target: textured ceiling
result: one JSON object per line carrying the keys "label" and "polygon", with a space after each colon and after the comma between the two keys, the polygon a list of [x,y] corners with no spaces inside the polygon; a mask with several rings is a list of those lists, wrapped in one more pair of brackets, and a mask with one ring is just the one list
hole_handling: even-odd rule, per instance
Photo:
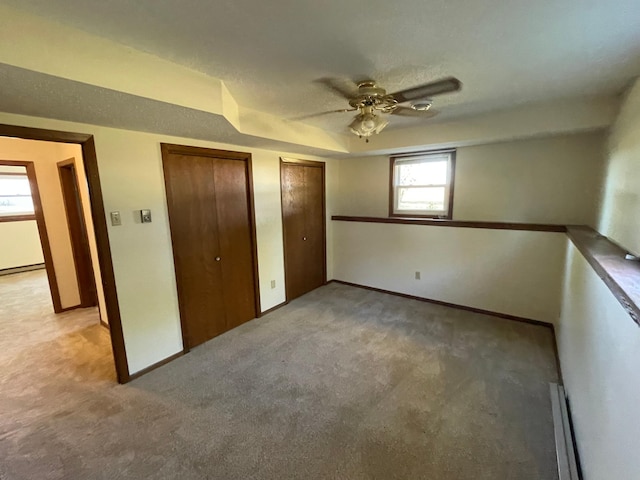
{"label": "textured ceiling", "polygon": [[236,145],[305,154],[327,156],[327,152],[323,150],[241,134],[221,116],[85,84],[6,65],[0,63],[0,83],[3,92],[12,92],[0,96],[0,111],[19,114],[154,133],[226,143]]}
{"label": "textured ceiling", "polygon": [[[3,0],[5,3],[170,60],[222,79],[239,104],[289,118],[345,107],[345,102],[316,82],[321,78],[353,79],[371,77],[392,92],[452,74],[464,82],[463,92],[438,98],[435,107],[443,113],[434,120],[393,118],[390,128],[422,122],[435,122],[558,98],[618,93],[640,72],[640,10],[637,0],[508,0],[396,0],[325,0],[320,2],[244,0],[182,0],[178,1],[138,0]],[[304,121],[333,130],[342,130],[350,117],[346,114],[335,114]]]}

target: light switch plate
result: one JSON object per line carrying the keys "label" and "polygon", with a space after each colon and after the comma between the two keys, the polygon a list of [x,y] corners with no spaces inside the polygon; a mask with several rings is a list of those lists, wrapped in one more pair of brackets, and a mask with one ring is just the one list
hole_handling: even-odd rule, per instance
{"label": "light switch plate", "polygon": [[120,212],[118,211],[111,211],[110,214],[111,222],[112,226],[119,226],[123,223],[121,223],[121,219]]}
{"label": "light switch plate", "polygon": [[144,223],[150,223],[152,222],[151,211],[148,209],[142,209],[144,210],[140,210],[140,214],[141,222]]}

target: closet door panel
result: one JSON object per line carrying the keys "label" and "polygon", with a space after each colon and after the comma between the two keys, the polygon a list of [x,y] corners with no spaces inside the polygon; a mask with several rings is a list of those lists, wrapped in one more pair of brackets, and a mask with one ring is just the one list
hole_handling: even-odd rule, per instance
{"label": "closet door panel", "polygon": [[305,166],[305,192],[304,196],[305,212],[305,254],[306,290],[310,291],[323,285],[325,276],[324,247],[325,230],[324,225],[324,172],[322,168]]}
{"label": "closet door panel", "polygon": [[226,330],[226,320],[222,290],[222,280],[220,264],[214,260],[219,254],[215,188],[212,180],[214,172],[212,159],[205,157],[171,155],[164,162],[167,197],[179,300],[182,320],[186,329],[185,336],[189,347],[196,346]]}
{"label": "closet door panel", "polygon": [[305,232],[305,215],[304,202],[305,192],[304,167],[297,165],[284,163],[282,167],[282,193],[285,254],[286,263],[285,267],[287,299],[292,299],[306,293],[306,255],[304,242]]}
{"label": "closet door panel", "polygon": [[218,240],[220,247],[220,254],[217,261],[221,269],[227,325],[228,330],[256,317],[254,286],[253,252],[251,230],[247,163],[235,160],[215,159],[214,175],[218,229]]}
{"label": "closet door panel", "polygon": [[324,164],[317,162],[291,163],[283,161],[281,165],[281,181],[286,281],[287,300],[291,300],[321,286],[325,280],[325,234],[324,223],[325,219],[324,206]]}

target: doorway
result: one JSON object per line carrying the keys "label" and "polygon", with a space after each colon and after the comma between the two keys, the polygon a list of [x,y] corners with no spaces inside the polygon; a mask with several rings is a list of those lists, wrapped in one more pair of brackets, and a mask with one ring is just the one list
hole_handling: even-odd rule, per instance
{"label": "doorway", "polygon": [[80,302],[79,306],[83,308],[92,307],[98,304],[97,292],[87,230],[78,181],[75,159],[71,158],[57,163],[58,171],[67,221],[77,280]]}
{"label": "doorway", "polygon": [[182,330],[185,349],[191,348],[257,317],[260,310],[258,291],[257,251],[250,154],[185,146],[161,144],[162,157]]}
{"label": "doorway", "polygon": [[321,286],[326,283],[326,223],[325,200],[325,164],[322,162],[281,158],[281,187],[286,289],[286,300],[290,301]]}
{"label": "doorway", "polygon": [[[0,125],[0,137],[79,145],[81,150],[88,189],[88,201],[94,222],[94,232],[97,249],[96,254],[100,269],[105,302],[105,310],[109,323],[110,340],[118,382],[125,383],[130,380],[116,290],[114,274],[101,189],[94,139],[92,135],[8,125]],[[40,237],[47,236],[46,226],[43,220],[37,224]],[[42,208],[39,215],[35,210],[35,220],[42,216]],[[44,241],[43,250],[46,264],[47,256]],[[49,281],[51,286],[57,283]],[[50,281],[52,276],[48,274]]]}

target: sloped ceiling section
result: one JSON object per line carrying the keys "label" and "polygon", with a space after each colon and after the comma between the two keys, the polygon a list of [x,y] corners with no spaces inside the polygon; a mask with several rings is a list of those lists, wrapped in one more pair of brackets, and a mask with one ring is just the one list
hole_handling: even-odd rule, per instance
{"label": "sloped ceiling section", "polygon": [[[218,116],[232,125],[238,133],[291,145],[296,145],[340,153],[346,152],[347,136],[327,132],[319,128],[296,122],[286,121],[264,112],[248,109],[238,105],[220,80],[105,39],[0,5],[0,16],[3,20],[3,27],[0,31],[0,63],[77,83],[69,88],[79,89],[79,83],[195,111],[212,116]],[[59,103],[57,118],[72,115],[71,109],[87,99],[83,96],[70,104]],[[86,110],[85,117],[75,119],[88,123],[97,123]],[[14,104],[12,113],[29,114],[19,110],[20,105]],[[4,96],[14,95],[6,86],[2,88]],[[121,108],[134,108],[123,101]],[[148,131],[154,128],[150,124],[144,129]],[[140,107],[141,102],[133,102]]]}
{"label": "sloped ceiling section", "polygon": [[[0,5],[3,27],[0,31],[0,74],[3,83],[0,109],[9,112],[238,144],[320,155],[341,156],[395,150],[426,148],[450,143],[473,144],[542,134],[604,128],[612,122],[615,114],[616,88],[578,90],[579,97],[534,103],[513,102],[482,112],[481,103],[474,102],[472,90],[464,104],[451,103],[451,110],[463,116],[445,115],[435,122],[412,124],[394,118],[395,125],[366,143],[345,132],[348,117],[334,117],[326,123],[311,124],[288,120],[295,113],[309,113],[308,108],[341,107],[332,99],[312,94],[319,87],[304,79],[310,74],[302,63],[297,73],[287,67],[275,77],[267,72],[278,71],[278,66],[254,62],[262,71],[238,68],[229,83],[212,75],[217,72],[230,77],[230,67],[217,63],[220,58],[202,58],[201,69],[191,60],[179,63],[175,51],[150,48],[164,43],[151,34],[148,40],[154,42],[144,47],[138,37],[122,36],[112,27],[128,13],[127,8],[117,8],[117,1],[113,10],[102,14],[112,30],[99,29],[99,24],[87,22],[85,30],[78,29],[79,16],[64,24],[16,8]],[[237,44],[225,46],[228,51],[226,61],[245,54],[245,61],[275,46],[252,41],[250,49],[236,34]],[[343,45],[327,53],[318,46],[310,51],[319,63],[329,53],[341,58],[344,73],[359,62],[349,63],[349,58],[361,58]],[[404,78],[417,82],[428,81],[422,70],[411,67],[408,73],[399,68],[399,74],[389,80],[393,84]],[[189,33],[181,30],[175,42],[182,48],[197,39],[183,37]],[[74,6],[68,13],[90,10],[69,0],[59,5]],[[25,2],[55,17],[45,4]],[[270,31],[262,24],[253,26],[267,38]],[[296,42],[291,33],[282,32],[289,45]],[[155,5],[149,4],[149,19],[155,18]],[[431,74],[457,73],[435,68]],[[273,107],[288,102],[289,107],[281,109]],[[138,7],[132,8],[135,15],[144,13]],[[125,41],[139,49],[124,45],[119,41]],[[366,62],[360,66],[375,67]]]}
{"label": "sloped ceiling section", "polygon": [[0,111],[17,114],[55,119],[172,136],[197,139],[271,150],[278,150],[311,155],[325,155],[327,150],[240,133],[224,116],[155,100],[40,73],[0,63],[0,82],[3,92],[11,92],[10,95],[0,95]]}

